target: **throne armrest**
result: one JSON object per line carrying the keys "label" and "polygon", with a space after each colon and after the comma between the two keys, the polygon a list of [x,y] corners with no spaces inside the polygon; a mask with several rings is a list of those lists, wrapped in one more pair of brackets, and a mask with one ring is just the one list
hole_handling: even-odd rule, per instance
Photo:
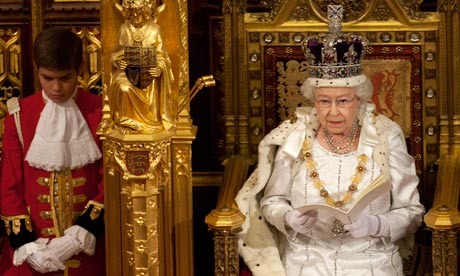
{"label": "throne armrest", "polygon": [[454,155],[447,155],[440,160],[433,206],[424,217],[424,221],[428,227],[432,229],[432,249],[433,275],[453,275],[457,275],[457,232],[460,225],[460,213],[458,209],[460,187],[459,183],[460,179],[460,156]]}
{"label": "throne armrest", "polygon": [[244,222],[245,217],[239,210],[234,200],[238,192],[246,179],[250,163],[248,159],[242,156],[232,156],[224,162],[225,167],[223,181],[219,191],[218,199],[216,209],[212,210],[205,218],[205,222],[214,234],[214,247],[215,269],[215,275],[230,276],[235,276],[239,275],[238,233],[242,230],[242,226]]}

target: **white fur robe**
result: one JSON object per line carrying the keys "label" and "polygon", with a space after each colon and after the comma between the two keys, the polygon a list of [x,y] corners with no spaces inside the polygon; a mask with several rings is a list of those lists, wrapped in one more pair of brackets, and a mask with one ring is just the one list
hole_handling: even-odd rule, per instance
{"label": "white fur robe", "polygon": [[[304,139],[314,139],[318,125],[317,119],[312,115],[310,108],[299,108],[296,113],[297,121],[286,121],[267,135],[259,145],[259,158],[258,167],[246,182],[236,197],[236,201],[240,209],[246,216],[239,242],[240,254],[255,276],[287,275],[285,265],[300,275],[371,275],[369,270],[373,270],[375,275],[402,275],[402,265],[398,250],[398,244],[407,251],[401,252],[405,257],[411,253],[412,234],[420,224],[424,208],[419,202],[419,196],[417,190],[418,179],[415,173],[415,166],[412,157],[407,154],[403,133],[398,125],[382,115],[377,116],[373,115],[375,106],[368,104],[365,109],[358,151],[372,158],[379,170],[391,178],[392,189],[386,197],[382,197],[374,213],[383,214],[390,225],[391,236],[387,238],[365,238],[358,240],[349,237],[340,241],[331,241],[331,247],[317,240],[318,235],[305,236],[285,230],[282,215],[268,218],[272,223],[267,223],[260,209],[260,200],[264,194],[264,190],[272,172],[276,152],[283,152],[276,157],[282,156],[289,161],[298,159]],[[386,263],[388,267],[374,268],[377,264],[369,266],[370,261]],[[373,250],[385,253],[372,260],[369,254]],[[371,243],[373,247],[366,247],[367,252],[362,250],[364,243]],[[293,258],[288,255],[295,255],[299,262],[285,261]],[[320,257],[309,263],[310,254]],[[339,246],[339,242],[354,244],[354,246]],[[347,256],[355,256],[353,262],[345,261]],[[295,249],[304,244],[309,249]],[[390,148],[398,147],[399,151],[387,150]],[[283,247],[289,239],[289,246]],[[284,209],[274,213],[284,213]],[[317,231],[325,231],[319,227]]]}

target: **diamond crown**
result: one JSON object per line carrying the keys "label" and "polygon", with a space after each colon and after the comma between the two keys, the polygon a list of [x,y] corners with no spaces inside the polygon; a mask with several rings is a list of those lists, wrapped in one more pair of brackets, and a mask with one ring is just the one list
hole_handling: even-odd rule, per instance
{"label": "diamond crown", "polygon": [[329,33],[311,36],[303,40],[301,44],[303,52],[309,64],[309,69],[310,77],[322,79],[336,79],[354,77],[362,74],[361,66],[361,62],[365,54],[369,42],[366,38],[356,34],[348,34],[342,33],[343,7],[340,5],[328,5],[328,11]]}

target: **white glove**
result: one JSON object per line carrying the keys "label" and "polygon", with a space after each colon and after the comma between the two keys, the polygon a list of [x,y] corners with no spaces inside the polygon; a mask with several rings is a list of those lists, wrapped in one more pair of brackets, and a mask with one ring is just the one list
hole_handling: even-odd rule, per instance
{"label": "white glove", "polygon": [[295,211],[291,211],[286,215],[285,220],[286,225],[296,232],[301,233],[303,234],[307,232],[316,224],[317,220],[317,216],[318,214],[316,210],[311,210],[303,214],[298,211],[299,210],[293,210]]}
{"label": "white glove", "polygon": [[390,236],[390,226],[384,217],[375,215],[361,215],[356,221],[351,224],[344,225],[344,230],[348,231],[351,236],[357,238],[361,238],[369,236]]}
{"label": "white glove", "polygon": [[65,262],[74,255],[80,253],[81,249],[79,242],[75,238],[70,235],[64,235],[64,236],[57,238],[52,239],[44,250],[46,254],[54,256],[61,262]]}
{"label": "white glove", "polygon": [[18,248],[14,251],[13,260],[13,264],[16,266],[22,265],[25,260],[32,254],[38,250],[43,249],[45,248],[47,243],[49,239],[43,238],[39,238],[33,242],[30,242],[23,245]]}
{"label": "white glove", "polygon": [[93,255],[94,253],[96,240],[93,234],[92,234],[85,229],[79,226],[75,225],[65,230],[62,237],[52,239],[44,250],[49,254],[57,257],[59,261],[64,262],[66,261],[74,255],[78,254],[82,251],[89,255]]}
{"label": "white glove", "polygon": [[65,266],[56,256],[45,251],[47,249],[41,249],[43,250],[38,250],[33,253],[29,256],[27,257],[27,261],[32,268],[37,271],[41,273],[55,272],[56,271],[65,269]]}
{"label": "white glove", "polygon": [[33,269],[41,273],[44,273],[56,271],[60,269],[64,269],[65,267],[55,256],[46,254],[43,250],[44,250],[49,239],[43,238],[38,238],[36,241],[25,244],[18,248],[14,251],[13,260],[13,264],[16,266],[22,265],[26,260]]}

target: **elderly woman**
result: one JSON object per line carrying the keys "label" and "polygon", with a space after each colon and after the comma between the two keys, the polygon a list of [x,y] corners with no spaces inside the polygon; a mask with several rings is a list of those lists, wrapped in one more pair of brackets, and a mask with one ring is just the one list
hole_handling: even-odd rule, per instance
{"label": "elderly woman", "polygon": [[[254,275],[403,275],[403,266],[397,243],[404,241],[415,231],[421,222],[424,207],[420,204],[417,186],[419,181],[416,175],[414,160],[407,152],[404,137],[400,126],[382,115],[377,115],[372,104],[367,103],[372,94],[372,85],[366,76],[361,73],[360,62],[364,54],[367,41],[361,37],[349,36],[337,37],[343,34],[332,34],[324,38],[312,37],[303,45],[307,58],[311,58],[310,75],[301,88],[304,95],[314,103],[314,108],[299,108],[296,113],[297,118],[283,123],[264,138],[259,146],[259,166],[237,196],[236,201],[247,218],[241,234],[240,253]],[[319,204],[330,205],[345,211],[353,205],[365,188],[372,184],[382,174],[390,180],[389,189],[367,205],[356,220],[345,224],[333,216],[320,210],[312,210],[302,213],[296,209],[304,205]],[[322,43],[323,39],[332,39],[333,43]]]}

